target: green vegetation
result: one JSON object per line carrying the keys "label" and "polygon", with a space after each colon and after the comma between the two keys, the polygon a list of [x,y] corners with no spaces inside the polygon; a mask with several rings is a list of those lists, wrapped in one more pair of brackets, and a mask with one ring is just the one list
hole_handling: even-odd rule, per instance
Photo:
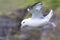
{"label": "green vegetation", "polygon": [[[59,15],[60,13],[60,0],[0,0],[0,15],[2,13],[9,12],[7,11],[18,7],[19,8],[24,8],[28,6],[28,5],[32,5],[37,2],[42,2],[43,3],[43,7],[45,7],[46,11],[48,9],[52,9],[50,8],[54,9],[56,14]],[[59,28],[60,29],[59,25],[60,27],[60,20],[59,22],[57,30]],[[27,15],[26,17],[28,17]],[[29,14],[28,13],[28,15],[29,15]],[[49,39],[49,38],[48,37],[48,39]]]}
{"label": "green vegetation", "polygon": [[35,3],[40,1],[44,3],[43,4],[52,8],[55,8],[60,7],[60,0],[0,0],[0,11],[3,11],[1,12],[6,11],[9,9],[15,8],[18,7],[23,8],[29,5],[31,5]]}

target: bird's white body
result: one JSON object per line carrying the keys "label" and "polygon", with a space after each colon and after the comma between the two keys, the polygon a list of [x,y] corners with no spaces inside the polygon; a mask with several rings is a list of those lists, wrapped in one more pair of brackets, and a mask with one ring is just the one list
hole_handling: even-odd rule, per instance
{"label": "bird's white body", "polygon": [[23,25],[27,25],[31,27],[37,27],[42,26],[42,25],[47,23],[47,21],[42,19],[33,19],[29,18],[22,21],[26,21],[27,22]]}
{"label": "bird's white body", "polygon": [[27,25],[31,27],[37,27],[47,24],[51,18],[53,14],[53,11],[51,10],[48,15],[43,18],[32,18],[24,19],[21,23],[21,24],[23,28],[26,24]]}
{"label": "bird's white body", "polygon": [[53,14],[53,10],[50,11],[47,16],[44,17],[41,11],[42,6],[41,3],[39,3],[37,4],[31,8],[26,9],[32,14],[32,17],[30,18],[24,19],[21,23],[21,28],[22,28],[27,25],[27,26],[32,27],[39,27],[48,23],[51,18]]}

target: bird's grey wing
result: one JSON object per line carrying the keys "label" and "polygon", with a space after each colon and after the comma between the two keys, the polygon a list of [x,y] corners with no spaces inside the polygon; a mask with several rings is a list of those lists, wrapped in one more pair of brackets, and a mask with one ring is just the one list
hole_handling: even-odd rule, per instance
{"label": "bird's grey wing", "polygon": [[43,18],[42,9],[42,3],[39,2],[39,3],[33,5],[26,10],[28,11],[32,14],[32,18]]}
{"label": "bird's grey wing", "polygon": [[32,14],[32,18],[43,18],[44,17],[42,11],[43,10],[38,11],[33,9],[34,10],[30,10],[29,7],[27,10]]}

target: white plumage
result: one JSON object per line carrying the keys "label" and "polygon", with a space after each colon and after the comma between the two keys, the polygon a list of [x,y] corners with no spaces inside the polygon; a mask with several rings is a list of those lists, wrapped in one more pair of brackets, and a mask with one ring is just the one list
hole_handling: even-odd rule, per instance
{"label": "white plumage", "polygon": [[39,3],[37,4],[30,9],[29,8],[27,9],[32,15],[32,17],[30,18],[24,19],[21,23],[21,28],[22,28],[27,25],[27,26],[34,27],[39,27],[48,23],[49,23],[49,21],[51,18],[53,14],[53,10],[50,11],[48,15],[44,17],[41,11],[42,6],[41,3]]}

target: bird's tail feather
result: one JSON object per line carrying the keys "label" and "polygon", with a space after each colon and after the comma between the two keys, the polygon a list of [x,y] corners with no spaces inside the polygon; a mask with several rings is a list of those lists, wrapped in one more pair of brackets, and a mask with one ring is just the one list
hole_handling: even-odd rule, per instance
{"label": "bird's tail feather", "polygon": [[53,16],[55,17],[51,18],[49,22],[51,23],[55,23],[53,24],[57,25],[60,18],[59,16]]}

